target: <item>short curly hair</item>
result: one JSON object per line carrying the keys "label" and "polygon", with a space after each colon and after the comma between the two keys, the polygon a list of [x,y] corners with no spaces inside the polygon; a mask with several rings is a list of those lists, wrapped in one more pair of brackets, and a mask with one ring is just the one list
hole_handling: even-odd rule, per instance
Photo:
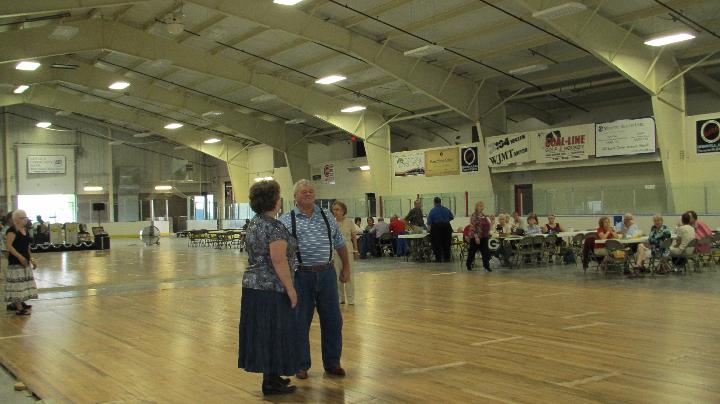
{"label": "short curly hair", "polygon": [[249,191],[249,200],[251,209],[256,213],[261,214],[270,211],[274,209],[278,200],[280,197],[280,187],[277,181],[271,180],[263,180],[252,185]]}

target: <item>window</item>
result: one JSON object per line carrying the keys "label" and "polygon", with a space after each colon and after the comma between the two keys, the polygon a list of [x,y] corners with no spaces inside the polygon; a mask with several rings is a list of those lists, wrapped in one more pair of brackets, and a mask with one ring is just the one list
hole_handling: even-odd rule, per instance
{"label": "window", "polygon": [[53,223],[60,223],[75,222],[77,218],[76,206],[77,208],[76,196],[73,194],[55,194],[51,195],[18,195],[18,208],[24,210],[30,219],[34,221],[39,214],[44,220]]}

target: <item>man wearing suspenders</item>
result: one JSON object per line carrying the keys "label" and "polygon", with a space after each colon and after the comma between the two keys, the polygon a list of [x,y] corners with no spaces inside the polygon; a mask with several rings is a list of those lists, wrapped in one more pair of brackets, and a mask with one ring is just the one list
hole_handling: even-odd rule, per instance
{"label": "man wearing suspenders", "polygon": [[316,307],[320,318],[321,339],[323,366],[328,375],[345,376],[345,372],[340,363],[342,348],[342,318],[340,310],[335,269],[333,265],[333,249],[337,250],[343,265],[343,269],[339,276],[341,282],[347,282],[350,278],[350,262],[343,237],[333,216],[315,205],[315,192],[312,184],[307,180],[299,180],[294,187],[294,196],[296,207],[289,213],[284,214],[280,219],[298,241],[298,269],[295,275],[295,285],[298,295],[298,312],[300,323],[301,369],[295,376],[299,379],[306,379],[311,365],[309,338],[309,332]]}

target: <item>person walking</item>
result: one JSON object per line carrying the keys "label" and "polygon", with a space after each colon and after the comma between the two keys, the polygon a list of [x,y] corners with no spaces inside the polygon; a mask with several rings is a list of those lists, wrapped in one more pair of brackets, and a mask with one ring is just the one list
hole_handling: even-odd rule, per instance
{"label": "person walking", "polygon": [[311,363],[309,333],[316,307],[320,318],[321,342],[323,367],[328,375],[343,377],[346,373],[340,363],[342,348],[342,318],[340,309],[335,270],[333,262],[333,251],[337,251],[342,267],[339,277],[341,282],[346,283],[350,278],[350,262],[348,256],[348,250],[337,223],[327,212],[315,205],[315,189],[310,181],[303,179],[294,184],[295,209],[279,218],[297,240],[299,249],[297,255],[299,266],[295,274],[295,286],[298,293],[300,329],[300,369],[296,374],[297,379],[307,379]]}
{"label": "person walking", "polygon": [[6,271],[5,288],[5,298],[6,302],[13,304],[17,315],[23,316],[31,314],[30,310],[32,306],[26,303],[26,301],[38,298],[36,284],[32,270],[38,268],[31,254],[30,248],[31,240],[28,234],[26,226],[28,219],[26,212],[22,210],[15,210],[12,214],[12,223],[6,234],[6,242],[8,253],[8,267]]}
{"label": "person walking", "polygon": [[491,222],[490,218],[484,214],[484,202],[480,201],[475,204],[475,210],[472,215],[470,220],[471,232],[471,236],[469,240],[469,249],[466,264],[466,269],[471,272],[476,252],[479,248],[481,255],[484,271],[493,272],[489,264],[490,260],[489,239],[490,238]]}
{"label": "person walking", "polygon": [[427,217],[427,223],[430,233],[432,248],[437,262],[449,262],[451,257],[450,252],[452,240],[452,228],[450,223],[454,218],[452,212],[447,208],[441,205],[441,197],[434,197],[434,206],[430,211]]}
{"label": "person walking", "polygon": [[[347,211],[347,207],[345,203],[336,200],[331,207],[332,211],[344,240],[348,251],[348,255],[352,254],[354,262],[358,260],[359,256],[357,245],[356,226],[350,218],[346,218]],[[342,282],[338,273],[337,280],[337,284],[340,304],[345,304],[346,302],[350,305],[355,305],[355,293],[354,284],[352,277],[345,282]],[[334,253],[334,262],[338,263],[341,259],[336,251]]]}
{"label": "person walking", "polygon": [[238,367],[250,372],[263,373],[262,390],[264,395],[293,393],[297,387],[290,385],[290,380],[281,377],[293,375],[300,369],[300,352],[296,308],[299,300],[293,283],[292,274],[297,267],[296,251],[297,243],[282,223],[275,218],[281,206],[280,197],[280,187],[276,181],[262,181],[254,184],[250,189],[249,200],[251,209],[258,214],[248,223],[246,238],[246,250],[248,254],[248,266],[243,275],[239,343]]}

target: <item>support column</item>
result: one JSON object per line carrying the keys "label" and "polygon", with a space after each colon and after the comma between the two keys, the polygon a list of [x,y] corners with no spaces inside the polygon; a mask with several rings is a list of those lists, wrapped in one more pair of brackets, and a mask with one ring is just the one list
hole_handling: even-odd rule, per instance
{"label": "support column", "polygon": [[12,167],[11,162],[12,153],[9,139],[10,133],[9,126],[9,119],[10,117],[5,107],[2,114],[4,114],[3,119],[4,124],[3,127],[3,145],[5,180],[5,185],[4,189],[6,196],[6,212],[10,212],[13,208],[12,203],[12,187],[10,186],[11,172]]}
{"label": "support column", "polygon": [[[106,148],[106,159],[107,181],[108,203],[107,211],[108,213],[108,221],[111,223],[115,222],[114,209],[114,183],[113,160],[113,146],[107,141]],[[108,133],[110,138],[112,139],[112,130],[108,126]]]}
{"label": "support column", "polygon": [[660,151],[667,198],[667,211],[672,212],[682,212],[691,208],[689,201],[702,200],[702,189],[696,189],[688,184],[687,161],[688,153],[692,151],[688,146],[685,121],[686,114],[684,78],[680,78],[668,85],[657,95],[651,95],[651,99],[656,126],[658,147]]}
{"label": "support column", "polygon": [[[236,203],[246,203],[249,201],[248,192],[250,186],[249,179],[249,171],[248,164],[249,152],[246,150],[241,150],[232,160],[227,162],[230,179],[233,189],[233,195]],[[224,189],[223,191],[223,199],[224,197]]]}
{"label": "support column", "polygon": [[[496,199],[494,197],[494,190],[490,168],[487,163],[488,159],[487,150],[485,139],[487,133],[492,130],[488,128],[484,128],[480,122],[476,122],[476,127],[478,131],[479,142],[478,147],[478,171],[476,185],[476,187],[469,192],[478,192],[485,205],[488,212],[495,212],[498,208],[495,203]],[[474,204],[468,208],[470,212],[474,211]]]}
{"label": "support column", "polygon": [[220,180],[217,189],[216,187],[218,196],[217,201],[218,207],[218,211],[217,220],[225,220],[226,217],[225,212],[225,195],[224,182]]}
{"label": "support column", "polygon": [[355,134],[363,139],[374,188],[376,195],[381,196],[387,196],[392,194],[392,170],[391,147],[391,134],[390,127],[382,116],[371,113],[365,113],[362,119],[359,132]]}
{"label": "support column", "polygon": [[[308,145],[307,141],[303,140],[291,146],[285,150],[285,157],[290,172],[291,182],[294,183],[301,179],[310,179],[310,166],[308,160]],[[284,183],[280,186],[283,187]]]}

